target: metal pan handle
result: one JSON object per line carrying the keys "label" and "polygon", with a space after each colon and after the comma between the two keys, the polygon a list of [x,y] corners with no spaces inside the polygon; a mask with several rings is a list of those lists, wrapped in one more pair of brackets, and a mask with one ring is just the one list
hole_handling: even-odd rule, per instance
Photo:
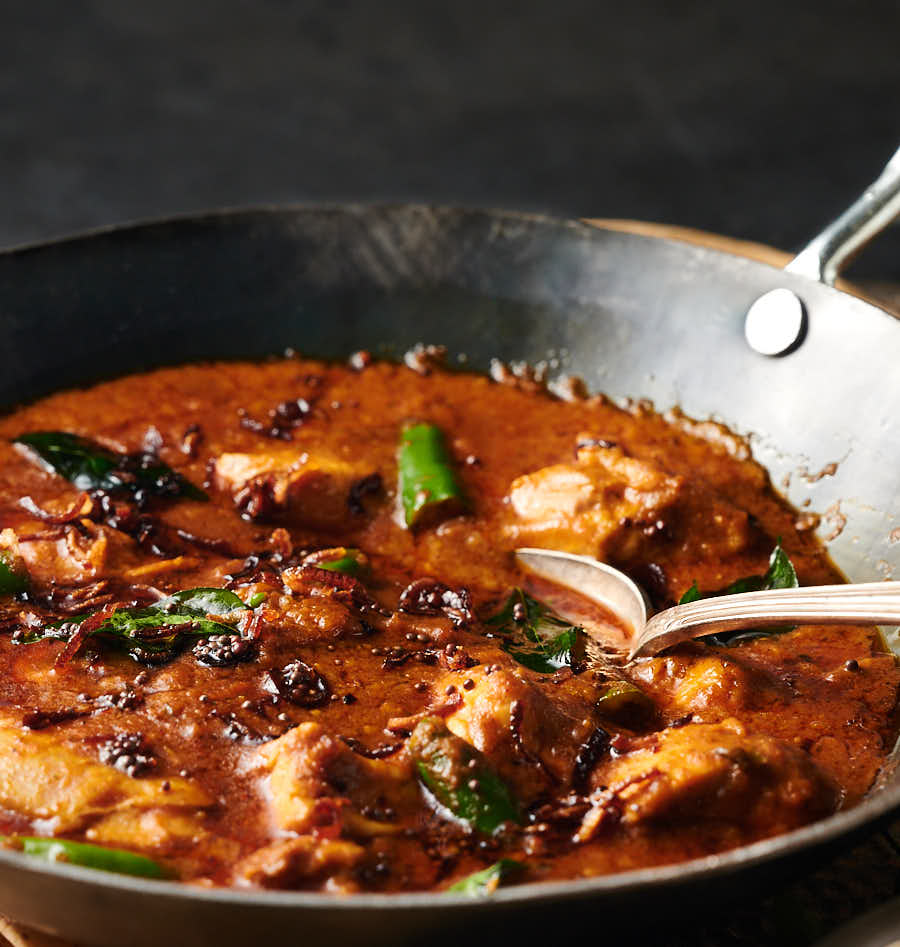
{"label": "metal pan handle", "polygon": [[785,270],[832,286],[844,266],[854,254],[890,224],[900,213],[900,149],[898,149],[881,174],[851,206],[817,236],[786,266]]}

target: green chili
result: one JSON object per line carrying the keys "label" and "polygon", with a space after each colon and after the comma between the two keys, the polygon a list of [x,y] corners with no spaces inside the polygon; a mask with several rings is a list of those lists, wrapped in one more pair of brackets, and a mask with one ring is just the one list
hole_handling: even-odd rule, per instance
{"label": "green chili", "polygon": [[2,838],[4,843],[30,856],[53,862],[62,862],[105,871],[150,878],[170,878],[170,872],[157,862],[145,856],[128,851],[61,839],[19,836]]}
{"label": "green chili", "polygon": [[401,434],[398,461],[399,487],[406,525],[410,528],[432,525],[442,520],[465,512],[468,507],[455,475],[442,433],[436,426],[424,423],[405,425]]}
{"label": "green chili", "polygon": [[655,712],[655,706],[652,701],[640,688],[626,680],[614,680],[605,685],[595,704],[601,715],[615,718],[622,715],[631,716],[645,716]]}
{"label": "green chili", "polygon": [[334,558],[321,558],[313,563],[317,568],[329,571],[339,572],[352,577],[357,577],[365,572],[365,558],[357,549],[340,547],[334,550]]}

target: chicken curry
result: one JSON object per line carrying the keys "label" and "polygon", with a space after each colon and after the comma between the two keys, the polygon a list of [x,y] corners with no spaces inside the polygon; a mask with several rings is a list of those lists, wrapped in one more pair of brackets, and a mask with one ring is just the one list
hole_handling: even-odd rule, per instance
{"label": "chicken curry", "polygon": [[630,573],[658,608],[711,593],[837,580],[808,515],[782,501],[742,440],[716,425],[585,395],[574,385],[551,394],[529,374],[498,366],[493,378],[442,369],[431,350],[418,349],[401,366],[358,353],[345,365],[297,359],[171,367],[45,398],[0,420],[0,832],[7,848],[102,869],[202,884],[351,893],[446,889],[481,894],[503,884],[583,877],[691,859],[785,832],[855,804],[872,785],[895,740],[898,669],[875,630],[857,627],[797,627],[703,639],[620,668],[594,659],[585,627],[566,620],[515,565],[514,548],[539,546],[595,556]]}

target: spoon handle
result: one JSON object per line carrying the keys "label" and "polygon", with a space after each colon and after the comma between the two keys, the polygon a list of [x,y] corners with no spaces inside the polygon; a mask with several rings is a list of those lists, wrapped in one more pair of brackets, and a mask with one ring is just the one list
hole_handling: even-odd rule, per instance
{"label": "spoon handle", "polygon": [[680,642],[711,634],[741,629],[786,624],[873,624],[900,625],[900,582],[877,582],[864,584],[823,586],[762,591],[717,597],[676,606],[658,613],[649,620],[635,642],[629,657],[653,654]]}

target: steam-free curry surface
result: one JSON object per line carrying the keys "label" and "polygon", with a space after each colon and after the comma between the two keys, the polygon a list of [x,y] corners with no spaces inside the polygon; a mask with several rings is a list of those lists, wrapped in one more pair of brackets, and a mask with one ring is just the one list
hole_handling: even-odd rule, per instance
{"label": "steam-free curry surface", "polygon": [[[510,551],[521,545],[543,546],[596,556],[633,574],[661,608],[691,589],[718,591],[741,577],[764,575],[778,539],[804,585],[835,581],[835,573],[803,517],[780,500],[742,442],[717,427],[593,398],[555,398],[532,383],[441,371],[422,358],[407,367],[357,357],[347,366],[299,360],[201,365],[161,370],[47,398],[0,420],[0,551],[25,585],[0,599],[0,829],[15,848],[17,837],[53,836],[146,855],[180,880],[208,884],[355,892],[444,888],[505,858],[502,883],[579,877],[689,859],[790,830],[857,802],[873,782],[893,742],[898,671],[873,630],[854,627],[807,627],[721,644],[698,642],[632,665],[621,675],[594,662],[577,628],[554,656],[528,637],[527,599]],[[79,489],[16,437],[46,431],[79,435],[146,468],[158,461],[207,494]],[[398,446],[410,421],[441,431],[460,501],[409,527],[398,492]],[[244,603],[231,614],[210,615],[234,634],[204,635],[200,620],[171,636],[146,628],[145,651],[104,631],[113,615],[150,607],[177,590],[228,589]],[[352,569],[332,568],[349,555]]]}

